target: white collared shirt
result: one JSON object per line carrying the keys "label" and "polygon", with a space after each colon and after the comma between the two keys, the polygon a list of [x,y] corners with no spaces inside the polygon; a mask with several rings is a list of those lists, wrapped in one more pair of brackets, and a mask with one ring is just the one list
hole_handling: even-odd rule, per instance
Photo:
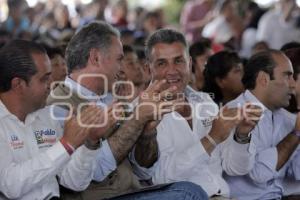
{"label": "white collared shirt", "polygon": [[17,117],[8,111],[1,101],[0,102],[0,186],[0,199],[19,199],[26,200],[49,199],[54,196],[59,196],[59,186],[56,177],[58,175],[60,183],[64,186],[76,191],[84,190],[89,184],[92,179],[95,166],[96,151],[92,151],[83,146],[79,147],[70,157],[62,144],[58,140],[63,135],[63,131],[60,126],[51,119],[49,107],[44,108],[30,114],[26,118],[25,123],[21,122]]}
{"label": "white collared shirt", "polygon": [[[279,109],[273,112],[262,105],[263,108],[263,115],[255,128],[251,131],[252,135],[251,144],[254,144],[256,148],[256,153],[254,167],[248,175],[236,177],[225,177],[229,184],[231,191],[231,195],[232,197],[244,200],[252,200],[257,199],[261,200],[268,199],[279,199],[284,193],[284,184],[283,179],[287,177],[287,175],[293,177],[298,181],[300,177],[300,160],[299,147],[294,153],[286,164],[277,172],[276,167],[278,160],[278,154],[276,146],[282,139],[294,129],[295,125],[296,116],[283,109]],[[248,90],[236,99],[228,104],[232,106],[238,104],[242,105],[246,102],[257,103],[261,105],[261,102]]]}
{"label": "white collared shirt", "polygon": [[200,140],[208,134],[211,128],[213,119],[218,113],[218,107],[206,93],[200,92],[196,92],[188,86],[185,92],[187,98],[192,108],[193,112],[192,118],[193,124],[193,131],[189,126],[188,122],[176,112],[170,113],[165,115],[157,128],[158,134],[158,140],[160,152],[160,157],[156,165],[155,173],[153,180],[155,184],[178,181],[190,181],[199,185],[207,192],[209,196],[216,195],[229,196],[229,189],[227,184],[222,177],[223,170],[232,175],[237,175],[246,174],[251,166],[249,166],[253,157],[252,151],[248,144],[239,144],[234,141],[232,135],[225,141],[217,146],[210,156],[202,145]]}

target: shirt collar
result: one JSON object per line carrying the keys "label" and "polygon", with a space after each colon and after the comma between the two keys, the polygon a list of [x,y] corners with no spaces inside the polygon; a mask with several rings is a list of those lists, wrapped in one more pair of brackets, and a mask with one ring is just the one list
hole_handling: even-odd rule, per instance
{"label": "shirt collar", "polygon": [[263,112],[268,112],[266,111],[271,112],[273,112],[267,108],[263,103],[256,98],[257,97],[253,95],[251,91],[247,90],[244,92],[244,96],[246,100],[246,101],[250,101],[252,103],[256,103],[262,108]]}
{"label": "shirt collar", "polygon": [[[21,121],[17,118],[17,117],[8,110],[1,100],[0,101],[0,119],[7,117],[9,117],[15,120]],[[25,124],[26,124],[30,123],[29,124],[35,120],[38,116],[38,112],[37,111],[33,112],[27,115],[25,120]]]}
{"label": "shirt collar", "polygon": [[105,94],[100,96],[95,93],[92,91],[81,85],[80,84],[73,80],[69,77],[68,76],[65,80],[65,84],[73,91],[77,93],[84,98],[92,102],[99,102],[103,103],[107,105],[112,103],[113,99],[114,99],[112,94],[110,93]]}
{"label": "shirt collar", "polygon": [[11,115],[11,114],[7,109],[6,107],[0,99],[0,118],[3,118],[9,115]]}

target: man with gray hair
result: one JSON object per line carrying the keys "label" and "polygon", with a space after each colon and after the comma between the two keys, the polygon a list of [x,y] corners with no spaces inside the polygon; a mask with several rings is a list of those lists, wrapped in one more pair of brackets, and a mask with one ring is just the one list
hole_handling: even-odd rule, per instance
{"label": "man with gray hair", "polygon": [[[161,99],[156,100],[152,97],[156,94],[164,96],[167,93],[172,93],[174,88],[163,88],[165,81],[157,81],[142,93],[149,98],[140,98],[137,104],[137,109],[132,108],[130,115],[132,119],[122,121],[121,125],[117,122],[114,112],[117,109],[122,110],[118,103],[112,103],[112,98],[106,94],[114,91],[113,86],[123,58],[123,50],[118,31],[108,24],[103,22],[93,22],[84,27],[75,34],[69,43],[66,52],[67,65],[71,74],[66,79],[64,83],[60,83],[51,94],[48,99],[48,104],[54,104],[54,115],[57,117],[62,117],[66,115],[66,107],[73,107],[78,108],[86,103],[91,102],[96,103],[105,115],[107,122],[103,124],[105,125],[95,129],[100,133],[106,133],[96,160],[97,166],[94,171],[94,181],[86,191],[71,197],[73,199],[81,197],[81,199],[100,199],[113,197],[122,194],[126,195],[117,198],[126,199],[130,199],[134,198],[143,200],[171,198],[178,199],[184,198],[187,194],[191,195],[189,199],[207,199],[206,195],[201,189],[190,183],[179,183],[163,186],[143,193],[135,194],[126,194],[142,188],[139,179],[150,179],[151,169],[158,157],[158,150],[155,127],[151,125],[156,116],[156,113],[163,113],[170,112],[174,104],[178,100],[170,101],[167,106]],[[90,148],[97,148],[101,145],[101,141],[95,143],[89,142]]]}
{"label": "man with gray hair", "polygon": [[[154,170],[153,180],[155,184],[172,182],[173,181],[191,181],[201,186],[207,192],[210,197],[218,196],[217,199],[227,199],[229,195],[229,189],[227,184],[222,177],[223,170],[232,175],[246,174],[251,167],[251,160],[253,160],[253,151],[249,143],[250,139],[247,135],[253,127],[254,123],[247,121],[248,117],[256,114],[259,118],[259,113],[254,113],[246,110],[223,108],[218,115],[218,107],[206,93],[194,91],[188,84],[191,67],[191,59],[188,52],[188,46],[184,37],[181,33],[174,30],[166,29],[161,29],[151,35],[146,44],[146,54],[152,74],[153,80],[159,80],[166,79],[167,83],[166,87],[177,87],[173,100],[181,96],[185,97],[183,108],[171,113],[165,114],[157,127],[157,138],[160,151],[160,156]],[[234,129],[238,131],[233,132]]]}

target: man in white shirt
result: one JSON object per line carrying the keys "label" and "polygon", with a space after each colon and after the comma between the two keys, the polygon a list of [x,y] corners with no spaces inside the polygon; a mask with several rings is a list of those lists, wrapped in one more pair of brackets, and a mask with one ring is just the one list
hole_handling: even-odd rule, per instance
{"label": "man in white shirt", "polygon": [[289,190],[291,185],[299,184],[300,172],[299,148],[297,148],[300,141],[300,118],[290,113],[282,108],[288,106],[290,98],[295,88],[295,82],[293,78],[293,69],[290,61],[282,52],[274,50],[259,53],[253,56],[245,67],[245,72],[242,80],[244,85],[247,90],[236,99],[228,104],[229,107],[243,106],[246,102],[250,102],[260,104],[263,109],[263,114],[261,119],[255,128],[251,131],[252,137],[251,143],[256,147],[256,153],[254,167],[246,176],[226,177],[231,190],[231,196],[235,198],[246,200],[252,200],[257,199],[261,200],[274,199],[280,199],[284,194],[288,194],[285,188],[286,182],[290,182]]}
{"label": "man in white shirt", "polygon": [[[177,87],[175,99],[179,96],[184,96],[185,98],[183,109],[165,115],[157,128],[160,156],[158,161],[155,166],[155,173],[153,177],[154,183],[163,183],[182,180],[194,182],[202,187],[207,192],[209,196],[220,196],[229,197],[229,189],[227,184],[222,177],[223,170],[232,175],[237,175],[246,174],[251,167],[250,163],[253,158],[251,146],[249,144],[248,132],[253,128],[253,124],[246,123],[243,117],[236,117],[240,110],[235,109],[230,109],[224,108],[222,113],[223,117],[213,120],[218,113],[218,107],[207,94],[200,92],[199,94],[187,86],[189,80],[191,60],[188,53],[188,49],[186,41],[183,35],[177,31],[166,29],[161,29],[153,34],[148,40],[146,44],[146,54],[154,80],[166,79],[169,86]],[[240,131],[236,137],[246,139],[239,143],[233,140],[233,135],[230,131],[238,125]]]}
{"label": "man in white shirt", "polygon": [[[0,50],[0,161],[0,199],[20,199],[24,200],[41,199],[50,199],[54,197],[59,197],[59,189],[58,182],[66,187],[76,191],[84,190],[89,184],[93,177],[93,173],[95,166],[96,150],[91,150],[87,144],[81,145],[92,138],[99,140],[102,136],[91,129],[86,128],[79,125],[76,118],[72,117],[65,125],[65,130],[61,129],[58,123],[52,120],[49,109],[44,107],[49,91],[51,68],[50,61],[43,47],[32,42],[19,40],[14,40]],[[85,109],[81,114],[81,121],[86,124],[95,123],[98,119],[98,112],[93,106]]]}

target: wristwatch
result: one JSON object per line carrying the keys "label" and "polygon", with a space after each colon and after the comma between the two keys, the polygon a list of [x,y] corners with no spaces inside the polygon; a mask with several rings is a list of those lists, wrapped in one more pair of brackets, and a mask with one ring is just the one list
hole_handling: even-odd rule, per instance
{"label": "wristwatch", "polygon": [[238,132],[235,132],[234,137],[234,139],[237,143],[244,144],[250,143],[251,139],[251,135],[253,134],[250,133],[246,136],[242,137],[238,136],[240,135],[236,133]]}

